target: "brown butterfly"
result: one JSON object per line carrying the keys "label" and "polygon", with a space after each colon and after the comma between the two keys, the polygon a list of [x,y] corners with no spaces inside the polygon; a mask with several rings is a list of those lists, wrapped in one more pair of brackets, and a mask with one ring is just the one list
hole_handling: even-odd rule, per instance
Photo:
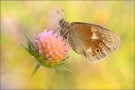
{"label": "brown butterfly", "polygon": [[80,22],[74,22],[70,23],[66,21],[63,19],[62,18],[59,22],[59,26],[60,34],[67,40],[68,40],[69,45],[71,46],[74,51],[85,56],[86,57],[88,61],[93,62],[99,61],[110,54],[111,53],[115,51],[120,45],[120,40],[119,36],[118,36],[113,32],[107,29],[97,25],[93,24],[86,23]]}

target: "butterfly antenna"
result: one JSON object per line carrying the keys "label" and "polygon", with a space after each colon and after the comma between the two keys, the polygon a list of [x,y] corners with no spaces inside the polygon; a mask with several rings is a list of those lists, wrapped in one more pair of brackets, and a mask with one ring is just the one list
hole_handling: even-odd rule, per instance
{"label": "butterfly antenna", "polygon": [[64,18],[58,11],[56,12],[59,14]]}
{"label": "butterfly antenna", "polygon": [[65,20],[66,19],[66,15],[64,11],[65,10],[62,10],[65,16]]}

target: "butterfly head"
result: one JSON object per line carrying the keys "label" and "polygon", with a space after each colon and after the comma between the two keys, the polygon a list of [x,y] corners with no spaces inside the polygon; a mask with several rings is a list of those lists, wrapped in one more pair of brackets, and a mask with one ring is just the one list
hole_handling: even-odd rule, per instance
{"label": "butterfly head", "polygon": [[65,21],[64,18],[59,21],[59,25],[62,26],[64,21]]}
{"label": "butterfly head", "polygon": [[69,21],[68,23],[65,19],[61,19],[59,22],[59,26],[63,28],[66,28],[70,26]]}

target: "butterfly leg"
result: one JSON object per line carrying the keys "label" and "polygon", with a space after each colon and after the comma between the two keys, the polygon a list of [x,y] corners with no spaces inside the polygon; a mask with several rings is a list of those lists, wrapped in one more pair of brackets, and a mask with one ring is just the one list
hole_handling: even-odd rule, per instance
{"label": "butterfly leg", "polygon": [[59,29],[60,32],[59,26],[57,29],[53,31],[53,33],[57,33],[55,32]]}

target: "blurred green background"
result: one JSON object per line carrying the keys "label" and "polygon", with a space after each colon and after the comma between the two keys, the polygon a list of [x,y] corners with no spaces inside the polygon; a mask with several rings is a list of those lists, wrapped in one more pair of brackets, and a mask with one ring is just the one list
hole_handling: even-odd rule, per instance
{"label": "blurred green background", "polygon": [[[1,1],[1,89],[22,89],[26,88],[33,89],[133,89],[134,87],[134,1]],[[83,56],[76,53],[71,49],[70,49],[68,54],[70,57],[66,62],[65,66],[73,71],[71,72],[62,71],[56,70],[54,73],[48,69],[43,67],[40,68],[33,78],[28,87],[24,87],[25,84],[35,64],[31,57],[20,45],[20,43],[27,44],[23,31],[24,31],[29,35],[32,40],[35,32],[37,33],[46,29],[51,30],[55,30],[58,26],[58,22],[62,17],[56,12],[58,11],[64,16],[62,9],[65,11],[66,16],[66,20],[70,22],[84,22],[96,24],[100,25],[109,29],[116,33],[120,36],[121,40],[121,44],[118,50],[113,53],[102,61],[97,63],[89,63]]]}

